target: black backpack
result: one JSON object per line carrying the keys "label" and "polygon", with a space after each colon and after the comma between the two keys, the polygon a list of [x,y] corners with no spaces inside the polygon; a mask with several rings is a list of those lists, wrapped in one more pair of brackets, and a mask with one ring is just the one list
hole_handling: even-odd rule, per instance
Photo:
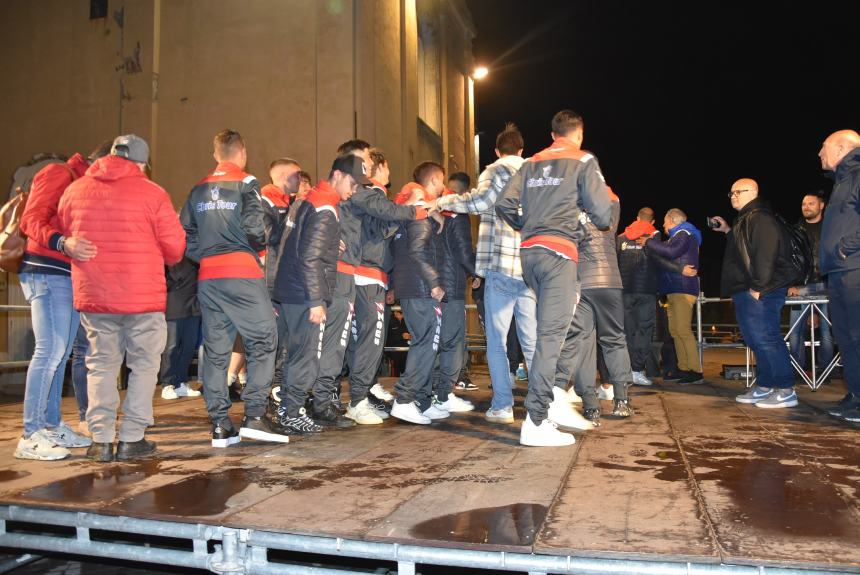
{"label": "black backpack", "polygon": [[785,235],[788,239],[790,244],[790,261],[794,270],[793,282],[789,285],[797,286],[806,285],[812,277],[814,272],[814,256],[811,242],[806,232],[800,225],[788,223],[782,215],[775,213],[775,217],[782,227]]}

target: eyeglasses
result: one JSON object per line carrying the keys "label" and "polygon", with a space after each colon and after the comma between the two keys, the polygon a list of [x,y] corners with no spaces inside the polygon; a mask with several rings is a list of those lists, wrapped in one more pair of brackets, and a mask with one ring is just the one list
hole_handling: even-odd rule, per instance
{"label": "eyeglasses", "polygon": [[732,198],[736,196],[738,196],[742,193],[746,192],[750,192],[753,190],[746,189],[742,189],[740,190],[734,190],[730,191],[727,195],[727,197]]}

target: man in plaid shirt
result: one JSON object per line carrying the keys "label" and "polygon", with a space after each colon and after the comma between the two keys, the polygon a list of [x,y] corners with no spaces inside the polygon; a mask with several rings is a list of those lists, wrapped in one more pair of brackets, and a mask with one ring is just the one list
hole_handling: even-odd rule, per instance
{"label": "man in plaid shirt", "polygon": [[493,391],[492,405],[485,414],[487,421],[513,423],[513,376],[509,371],[506,342],[512,319],[516,313],[516,327],[527,366],[531,365],[536,336],[536,302],[534,293],[523,281],[520,259],[520,234],[498,217],[493,209],[497,199],[510,179],[520,168],[524,160],[521,156],[524,145],[522,135],[513,124],[509,124],[496,138],[496,154],[499,159],[485,168],[479,177],[477,189],[463,194],[442,196],[434,203],[437,209],[460,213],[480,214],[480,220],[476,256],[476,275],[485,278],[485,327],[487,342],[487,355]]}

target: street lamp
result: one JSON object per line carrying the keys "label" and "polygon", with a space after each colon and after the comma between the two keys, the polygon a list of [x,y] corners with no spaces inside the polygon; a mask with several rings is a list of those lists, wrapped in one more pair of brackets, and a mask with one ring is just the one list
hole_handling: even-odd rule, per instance
{"label": "street lamp", "polygon": [[475,80],[480,80],[486,77],[489,72],[487,67],[483,66],[479,66],[474,69],[472,76]]}

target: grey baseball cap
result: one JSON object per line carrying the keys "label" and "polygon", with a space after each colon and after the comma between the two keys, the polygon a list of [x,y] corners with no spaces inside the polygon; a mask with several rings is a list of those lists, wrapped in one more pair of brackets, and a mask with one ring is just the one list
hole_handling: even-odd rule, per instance
{"label": "grey baseball cap", "polygon": [[134,162],[146,164],[149,159],[149,147],[145,140],[133,134],[118,136],[113,142],[111,150],[111,155],[119,156]]}

